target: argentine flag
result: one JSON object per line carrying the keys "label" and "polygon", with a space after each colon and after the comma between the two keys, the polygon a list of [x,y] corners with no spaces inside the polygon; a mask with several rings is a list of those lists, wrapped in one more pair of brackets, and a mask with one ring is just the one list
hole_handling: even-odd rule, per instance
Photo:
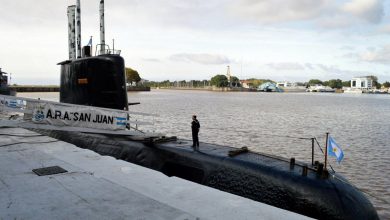
{"label": "argentine flag", "polygon": [[344,156],[344,155],[342,150],[334,140],[333,138],[329,136],[328,139],[328,155],[336,157],[337,162],[340,163]]}

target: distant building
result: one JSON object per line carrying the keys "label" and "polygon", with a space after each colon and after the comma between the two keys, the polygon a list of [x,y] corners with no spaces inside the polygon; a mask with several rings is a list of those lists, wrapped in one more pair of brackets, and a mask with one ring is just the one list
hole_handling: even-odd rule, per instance
{"label": "distant building", "polygon": [[363,76],[365,77],[356,77],[352,78],[351,83],[351,89],[355,89],[368,90],[373,89],[373,80],[372,78],[368,76]]}
{"label": "distant building", "polygon": [[249,80],[240,80],[240,84],[241,84],[243,88],[253,88],[253,83]]}
{"label": "distant building", "polygon": [[297,86],[296,83],[293,83],[286,81],[282,82],[278,82],[277,85],[276,83],[277,87],[296,87]]}
{"label": "distant building", "polygon": [[150,82],[148,81],[150,80],[143,79],[141,77],[140,83],[142,84]]}
{"label": "distant building", "polygon": [[260,85],[259,85],[257,90],[259,91],[268,92],[282,92],[282,90],[278,87],[277,87],[275,83],[270,82],[266,82],[264,83]]}

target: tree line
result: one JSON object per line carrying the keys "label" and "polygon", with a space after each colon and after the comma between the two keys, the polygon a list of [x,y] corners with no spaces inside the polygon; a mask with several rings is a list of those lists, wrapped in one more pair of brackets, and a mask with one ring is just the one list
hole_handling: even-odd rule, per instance
{"label": "tree line", "polygon": [[[207,80],[193,80],[185,81],[187,80],[173,81],[168,80],[160,81],[147,81],[143,82],[142,86],[157,87],[183,87],[202,88],[207,86],[226,87],[240,87],[242,86],[239,78],[235,76],[231,76],[230,81],[226,75],[218,74]],[[298,86],[303,86],[307,87],[311,86],[318,85],[328,86],[334,89],[339,89],[343,87],[351,87],[351,80],[345,81],[340,80],[342,79],[331,79],[327,81],[322,81],[318,79],[311,79],[307,82],[296,82],[295,84]],[[132,68],[126,67],[125,71],[126,75],[126,82],[131,85],[138,85],[141,80],[141,78],[138,72]],[[244,80],[253,87],[256,88],[263,83],[268,82],[276,83],[275,81],[268,79],[261,79],[252,78]],[[390,88],[390,82],[387,81],[381,84],[376,76],[369,76],[373,81],[373,86],[378,89],[382,87]]]}

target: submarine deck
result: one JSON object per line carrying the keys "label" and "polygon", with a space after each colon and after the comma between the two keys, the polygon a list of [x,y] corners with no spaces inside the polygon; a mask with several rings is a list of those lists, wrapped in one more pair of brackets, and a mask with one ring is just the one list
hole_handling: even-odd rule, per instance
{"label": "submarine deck", "polygon": [[[82,149],[67,143],[23,129],[15,128],[0,128],[0,194],[5,196],[0,196],[0,219],[129,219],[273,219],[303,219],[307,217],[251,200],[178,178],[174,177],[168,177],[159,172],[106,156],[102,156],[90,150]],[[60,166],[68,172],[44,176],[38,176],[31,170],[51,166]],[[216,154],[225,152],[209,149]],[[206,146],[202,146],[201,151],[206,150]]]}
{"label": "submarine deck", "polygon": [[[168,137],[166,141],[157,142],[154,147],[162,149],[169,151],[181,151],[186,152],[192,154],[201,154],[207,157],[216,157],[222,160],[229,160],[238,162],[244,164],[260,165],[264,167],[271,168],[277,168],[279,171],[284,172],[293,173],[298,176],[302,175],[304,165],[308,168],[307,172],[306,177],[314,179],[320,177],[317,173],[317,168],[309,164],[298,161],[295,161],[294,166],[290,167],[290,160],[286,158],[281,157],[274,155],[270,155],[262,153],[250,151],[250,148],[246,151],[236,153],[234,156],[229,156],[230,152],[239,150],[241,149],[233,147],[215,144],[200,142],[199,151],[194,151],[192,147],[192,141],[183,139],[171,140],[170,141]],[[115,140],[121,142],[126,142],[127,138],[133,138],[129,137],[120,136],[122,137],[114,136],[109,135]],[[345,179],[337,175],[337,177],[343,181],[347,181]]]}

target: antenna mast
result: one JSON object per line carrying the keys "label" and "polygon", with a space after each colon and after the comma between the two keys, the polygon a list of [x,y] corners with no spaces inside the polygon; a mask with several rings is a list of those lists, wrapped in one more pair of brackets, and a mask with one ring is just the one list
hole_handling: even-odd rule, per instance
{"label": "antenna mast", "polygon": [[76,18],[77,36],[76,42],[77,44],[77,58],[80,58],[81,56],[81,13],[80,0],[77,0],[76,7]]}
{"label": "antenna mast", "polygon": [[76,6],[74,5],[70,6],[69,5],[67,9],[68,21],[68,41],[69,55],[69,59],[72,60],[76,59],[76,54],[75,35],[75,16]]}
{"label": "antenna mast", "polygon": [[105,46],[105,33],[104,16],[104,0],[101,0],[100,3],[99,9],[100,15],[100,44],[101,54],[104,54]]}

